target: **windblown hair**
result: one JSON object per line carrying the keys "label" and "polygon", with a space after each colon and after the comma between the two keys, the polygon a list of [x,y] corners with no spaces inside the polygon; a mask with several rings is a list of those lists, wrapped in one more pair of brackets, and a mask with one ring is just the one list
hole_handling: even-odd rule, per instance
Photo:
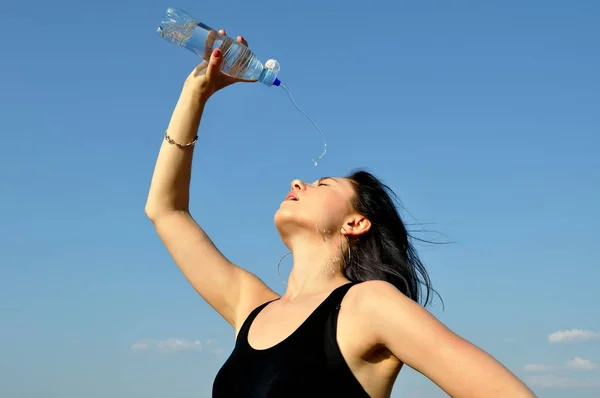
{"label": "windblown hair", "polygon": [[369,172],[358,170],[353,172],[347,177],[354,185],[355,195],[350,203],[356,211],[371,221],[371,229],[366,233],[350,240],[350,260],[344,269],[345,276],[352,282],[361,282],[371,280],[380,280],[389,282],[411,299],[425,306],[430,304],[434,291],[427,271],[412,243],[413,238],[408,231],[400,215],[395,202],[396,196],[390,188]]}

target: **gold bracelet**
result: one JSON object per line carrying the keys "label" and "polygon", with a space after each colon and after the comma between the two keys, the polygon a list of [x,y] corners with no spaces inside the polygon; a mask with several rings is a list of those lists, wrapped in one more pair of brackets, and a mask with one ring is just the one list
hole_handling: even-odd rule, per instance
{"label": "gold bracelet", "polygon": [[169,130],[165,130],[164,137],[164,138],[169,144],[177,146],[179,148],[183,148],[187,147],[192,146],[197,142],[198,136],[196,135],[192,141],[188,143],[184,144],[180,144],[176,142],[169,136],[167,132]]}

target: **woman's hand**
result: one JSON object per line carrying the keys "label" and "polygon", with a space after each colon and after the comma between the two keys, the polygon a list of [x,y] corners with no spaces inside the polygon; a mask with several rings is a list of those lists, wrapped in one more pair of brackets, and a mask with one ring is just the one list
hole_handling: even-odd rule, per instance
{"label": "woman's hand", "polygon": [[[236,78],[223,73],[220,69],[221,64],[223,59],[223,55],[220,49],[215,49],[212,53],[209,61],[202,61],[192,72],[187,78],[184,85],[184,90],[191,89],[195,94],[199,95],[201,100],[205,101],[216,92],[234,83],[244,81],[243,79]],[[236,41],[248,47],[246,40],[242,37],[238,36]],[[227,35],[223,29],[218,32],[222,35]]]}

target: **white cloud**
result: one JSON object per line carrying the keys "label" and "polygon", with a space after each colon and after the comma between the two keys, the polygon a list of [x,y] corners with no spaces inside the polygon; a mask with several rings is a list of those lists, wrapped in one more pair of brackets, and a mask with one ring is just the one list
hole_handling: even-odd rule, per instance
{"label": "white cloud", "polygon": [[600,333],[589,330],[577,329],[572,329],[570,330],[557,331],[548,335],[548,342],[552,344],[560,343],[577,342],[584,342],[594,340],[600,340]]}
{"label": "white cloud", "polygon": [[216,355],[222,355],[224,352],[224,350],[220,348],[216,348],[212,349],[212,352]]}
{"label": "white cloud", "polygon": [[177,338],[169,338],[165,340],[144,339],[137,342],[130,346],[131,349],[139,351],[146,350],[155,350],[164,353],[168,353],[184,351],[201,351],[203,347],[202,343],[198,340],[191,341]]}
{"label": "white cloud", "polygon": [[547,388],[592,388],[600,386],[600,381],[589,379],[578,379],[571,377],[560,376],[550,374],[552,375],[542,375],[530,376],[526,378],[526,382],[532,387]]}
{"label": "white cloud", "polygon": [[527,372],[542,372],[555,370],[560,367],[555,365],[534,364],[528,364],[524,366],[524,370]]}
{"label": "white cloud", "polygon": [[208,349],[210,349],[211,352],[216,355],[222,355],[224,352],[225,351],[221,348],[216,346],[215,341],[211,339],[207,339],[204,343]]}
{"label": "white cloud", "polygon": [[208,339],[203,342],[196,340],[191,341],[189,340],[178,338],[169,338],[164,340],[152,339],[143,339],[138,341],[130,346],[130,349],[136,351],[157,351],[164,354],[176,352],[189,351],[194,351],[198,352],[206,350],[211,352],[216,355],[220,355],[223,354],[224,350],[216,345],[215,340]]}
{"label": "white cloud", "polygon": [[575,357],[574,359],[567,361],[566,366],[568,369],[579,370],[593,370],[597,368],[598,366],[599,365],[589,360],[580,358],[581,357]]}
{"label": "white cloud", "polygon": [[598,364],[595,363],[590,360],[577,357],[573,358],[573,359],[566,361],[566,363],[562,365],[531,364],[525,365],[524,370],[528,372],[545,372],[561,370],[591,371],[598,368]]}

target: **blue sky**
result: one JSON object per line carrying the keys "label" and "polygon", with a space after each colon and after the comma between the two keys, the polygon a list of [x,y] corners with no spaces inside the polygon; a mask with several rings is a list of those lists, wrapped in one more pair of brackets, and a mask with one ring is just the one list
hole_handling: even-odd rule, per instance
{"label": "blue sky", "polygon": [[[421,237],[455,242],[444,246],[418,246],[447,307],[443,312],[438,301],[431,311],[452,329],[493,354],[544,397],[582,398],[600,395],[600,265],[597,254],[600,193],[600,51],[600,5],[592,2],[538,1],[325,2],[321,1],[246,3],[135,1],[130,2],[37,1],[3,4],[0,76],[0,179],[0,397],[95,398],[209,397],[213,377],[232,348],[233,331],[196,295],[178,271],[142,212],[154,161],[182,82],[197,62],[195,56],[160,39],[154,31],[168,5],[185,9],[207,24],[245,36],[260,59],[277,58],[281,64],[280,78],[289,86],[298,102],[320,125],[328,138],[329,153],[316,169],[309,160],[322,151],[318,131],[294,109],[282,89],[254,84],[236,86],[219,93],[208,105],[196,150],[192,191],[192,211],[221,249],[234,261],[256,273],[279,292],[284,291],[274,269],[284,250],[271,220],[293,177],[311,181],[323,175],[342,175],[357,167],[366,167],[392,186],[415,219],[442,234],[420,233]],[[403,370],[394,389],[393,398],[442,397],[446,395],[415,371]]]}

